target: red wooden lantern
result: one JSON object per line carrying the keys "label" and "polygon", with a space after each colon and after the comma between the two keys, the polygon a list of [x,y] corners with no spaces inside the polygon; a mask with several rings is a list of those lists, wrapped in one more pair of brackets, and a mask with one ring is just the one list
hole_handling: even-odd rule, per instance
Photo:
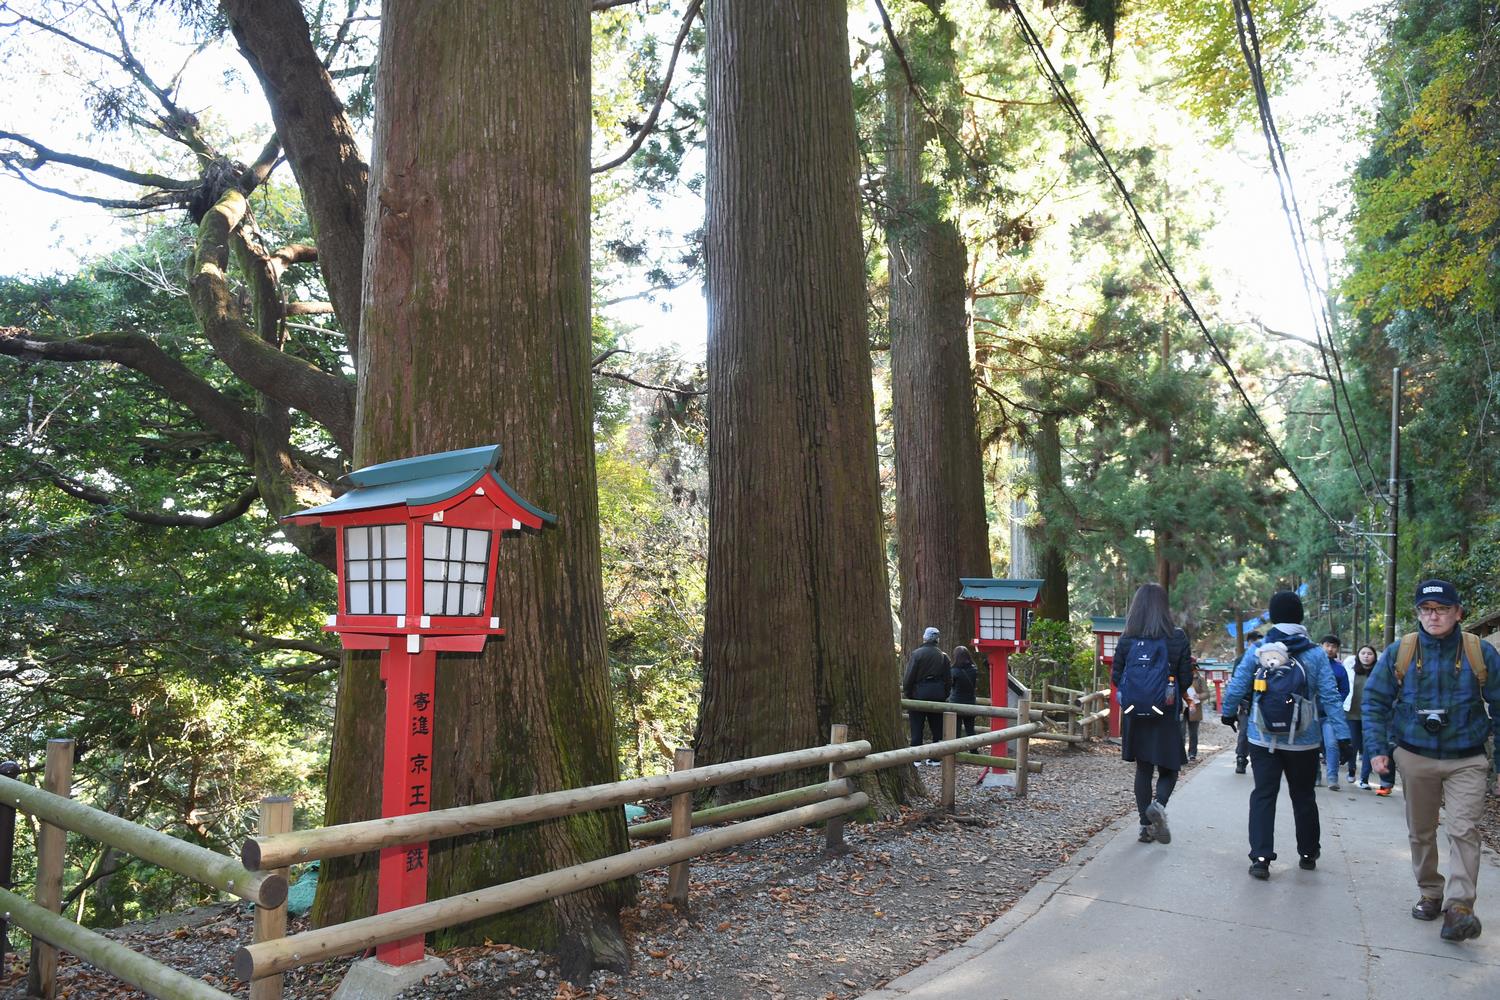
{"label": "red wooden lantern", "polygon": [[[1091,627],[1096,639],[1096,658],[1106,671],[1111,670],[1118,640],[1123,633],[1125,618],[1094,616],[1091,619]],[[1115,685],[1111,682],[1109,702],[1108,732],[1111,737],[1119,737],[1121,733],[1121,722],[1117,695]]]}
{"label": "red wooden lantern", "polygon": [[[989,688],[992,706],[1007,707],[1012,687],[1008,669],[1008,659],[1012,652],[1023,652],[1030,646],[1026,636],[1031,611],[1038,605],[1038,594],[1043,581],[983,578],[961,578],[961,601],[974,609],[973,650],[982,653],[989,665]],[[987,785],[1009,783],[1002,776],[1006,771],[998,766],[986,768],[980,780]],[[1008,743],[991,744],[989,753],[993,757],[1007,756]]]}
{"label": "red wooden lantern", "polygon": [[[495,607],[495,582],[500,539],[507,533],[539,530],[557,520],[519,497],[497,473],[501,449],[494,445],[428,455],[376,465],[352,472],[339,482],[348,490],[333,502],[287,516],[293,523],[321,525],[335,530],[339,612],[329,617],[325,630],[338,633],[345,649],[381,649],[381,677],[386,689],[386,729],[382,807],[383,818],[430,810],[430,766],[433,740],[435,660],[437,651],[479,652],[489,637],[504,635]],[[381,851],[377,910],[382,913],[426,901],[427,845],[422,842]],[[421,935],[378,946],[377,957],[391,965],[408,964],[424,956]]]}

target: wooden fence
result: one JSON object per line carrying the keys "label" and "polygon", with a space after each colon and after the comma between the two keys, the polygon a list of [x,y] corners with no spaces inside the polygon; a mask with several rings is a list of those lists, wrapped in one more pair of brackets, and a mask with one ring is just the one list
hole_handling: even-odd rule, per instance
{"label": "wooden fence", "polygon": [[[42,822],[35,903],[0,889],[0,902],[10,918],[35,938],[32,994],[51,998],[55,992],[56,948],[68,951],[152,995],[170,1000],[220,1000],[227,995],[58,916],[65,833],[74,831],[257,904],[253,942],[234,953],[233,971],[251,984],[251,1000],[274,1000],[282,995],[281,975],[290,969],[533,904],[655,868],[669,867],[668,898],[686,903],[689,859],[808,824],[824,823],[827,849],[841,851],[844,818],[869,806],[868,796],[856,789],[851,777],[934,757],[942,762],[940,805],[953,808],[957,762],[1004,766],[1016,772],[1015,795],[1026,796],[1030,774],[1041,769],[1029,756],[1030,739],[1081,741],[1107,712],[1087,711],[1107,691],[1081,695],[1068,702],[1022,702],[1015,708],[903,701],[903,707],[944,712],[943,741],[876,753],[867,741],[847,741],[846,726],[834,726],[827,745],[703,767],[694,766],[692,751],[678,751],[672,773],[416,814],[293,832],[289,800],[273,797],[262,802],[260,834],[244,842],[238,862],[68,799],[72,741],[52,741],[43,790],[0,775],[0,805],[28,813]],[[631,827],[632,839],[670,838],[663,842],[503,884],[286,937],[285,901],[288,865],[487,831],[660,798],[671,798],[672,818]],[[827,765],[827,779],[788,791],[694,812],[693,794],[717,785]],[[1020,723],[960,738],[956,734],[959,713]],[[991,758],[973,752],[1002,741],[1015,743],[1014,757]],[[1063,732],[1048,728],[1058,716],[1067,722]],[[695,826],[731,824],[695,834]]]}

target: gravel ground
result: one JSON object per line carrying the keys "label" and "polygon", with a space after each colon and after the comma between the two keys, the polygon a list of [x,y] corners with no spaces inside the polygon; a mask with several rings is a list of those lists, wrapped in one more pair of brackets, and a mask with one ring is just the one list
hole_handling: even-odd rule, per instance
{"label": "gravel ground", "polygon": [[[545,955],[500,944],[443,952],[454,972],[403,993],[405,1000],[463,997],[478,1000],[826,1000],[856,997],[965,942],[1114,819],[1133,810],[1129,770],[1112,744],[1079,749],[1034,744],[1033,757],[1045,763],[1026,800],[973,786],[978,769],[960,766],[956,816],[919,806],[887,821],[849,826],[847,855],[824,856],[821,831],[796,831],[693,861],[689,910],[681,913],[665,901],[666,871],[644,873],[638,904],[623,915],[634,958],[630,974],[599,973],[580,987],[560,980],[555,962]],[[130,946],[242,998],[249,992],[228,970],[233,949],[250,939],[250,919],[242,906],[226,905],[175,914],[154,923],[110,932]],[[63,956],[59,996],[76,1000],[140,996],[104,974]],[[293,1000],[322,1000],[337,987],[348,961],[336,961],[288,974],[286,995]],[[14,958],[0,978],[0,998],[21,1000],[24,975]],[[1486,843],[1500,850],[1500,801],[1491,799],[1485,827]],[[1217,751],[1218,726],[1205,726],[1200,751],[1206,758]],[[936,803],[940,770],[918,769]]]}

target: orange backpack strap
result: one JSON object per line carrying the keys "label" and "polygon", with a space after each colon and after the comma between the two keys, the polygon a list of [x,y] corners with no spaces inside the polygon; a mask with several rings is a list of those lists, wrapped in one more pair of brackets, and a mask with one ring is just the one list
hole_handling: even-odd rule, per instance
{"label": "orange backpack strap", "polygon": [[1405,634],[1401,637],[1393,669],[1395,679],[1398,686],[1404,682],[1404,677],[1417,652],[1418,634],[1414,632]]}
{"label": "orange backpack strap", "polygon": [[1487,666],[1483,653],[1483,640],[1476,634],[1465,631],[1461,633],[1463,652],[1476,679],[1478,686],[1482,689],[1487,681]]}

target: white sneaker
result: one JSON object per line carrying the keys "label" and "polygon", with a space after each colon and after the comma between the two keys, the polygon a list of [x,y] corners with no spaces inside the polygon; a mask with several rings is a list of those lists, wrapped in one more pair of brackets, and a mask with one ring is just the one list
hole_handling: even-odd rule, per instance
{"label": "white sneaker", "polygon": [[1366,781],[1361,781],[1357,784],[1360,789],[1367,790],[1372,786]]}

